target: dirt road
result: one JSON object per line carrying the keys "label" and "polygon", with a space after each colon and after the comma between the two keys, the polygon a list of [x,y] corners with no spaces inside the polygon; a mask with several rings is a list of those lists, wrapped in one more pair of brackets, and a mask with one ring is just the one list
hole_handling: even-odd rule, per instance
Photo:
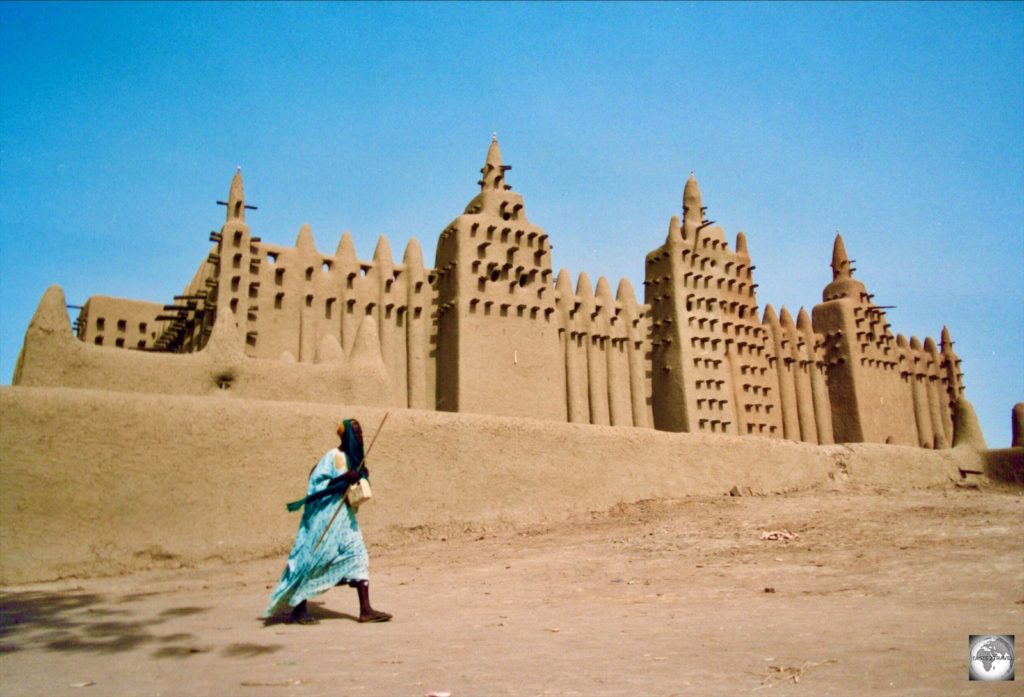
{"label": "dirt road", "polygon": [[[324,695],[421,697],[435,690],[453,695],[686,695],[690,694],[897,695],[979,694],[979,684],[966,681],[968,634],[1016,634],[1018,655],[1024,633],[1024,498],[1018,490],[949,488],[901,493],[846,489],[769,497],[731,497],[642,502],[551,527],[445,540],[421,531],[419,539],[382,549],[370,540],[373,603],[396,616],[389,624],[361,625],[352,620],[358,604],[351,589],[336,589],[311,603],[322,622],[309,628],[258,620],[284,558],[3,589],[0,688],[3,695]],[[985,695],[1018,694],[1024,670],[1018,665],[1017,682],[984,685]],[[762,541],[761,532],[785,529],[799,536],[789,541]]]}

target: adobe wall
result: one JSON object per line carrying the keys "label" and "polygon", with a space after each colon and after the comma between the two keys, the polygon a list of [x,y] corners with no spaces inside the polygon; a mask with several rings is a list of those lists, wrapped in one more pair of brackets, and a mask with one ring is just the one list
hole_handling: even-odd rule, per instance
{"label": "adobe wall", "polygon": [[207,395],[229,400],[249,398],[290,401],[301,395],[304,401],[335,403],[347,399],[369,405],[387,405],[390,383],[383,364],[375,323],[370,317],[361,323],[355,345],[348,356],[335,344],[336,352],[321,357],[316,364],[308,365],[251,358],[244,354],[238,328],[230,312],[223,312],[203,350],[187,354],[132,351],[82,342],[72,334],[65,307],[65,296],[59,286],[51,286],[45,293],[30,324],[15,369],[14,384],[26,387],[59,387],[97,389],[134,393]]}
{"label": "adobe wall", "polygon": [[87,343],[133,349],[151,348],[158,336],[162,323],[155,319],[162,313],[162,307],[159,303],[139,300],[131,300],[100,295],[92,295],[82,308],[75,325],[75,333],[80,340]]}
{"label": "adobe wall", "polygon": [[[103,575],[162,566],[190,565],[210,560],[236,561],[285,553],[292,540],[299,515],[286,513],[284,503],[302,495],[310,465],[334,443],[333,432],[340,417],[359,417],[370,438],[385,412],[383,408],[50,388],[0,388],[0,583],[13,584],[72,575]],[[574,515],[643,499],[723,494],[734,486],[765,494],[814,487],[835,478],[890,487],[932,486],[958,478],[957,466],[981,470],[980,457],[967,446],[940,451],[881,445],[815,446],[776,439],[685,434],[394,408],[369,461],[376,499],[359,515],[370,547],[428,531],[451,534],[564,520]]]}
{"label": "adobe wall", "polygon": [[985,453],[986,473],[992,479],[1024,487],[1024,447],[1012,447],[1010,448],[989,450]]}

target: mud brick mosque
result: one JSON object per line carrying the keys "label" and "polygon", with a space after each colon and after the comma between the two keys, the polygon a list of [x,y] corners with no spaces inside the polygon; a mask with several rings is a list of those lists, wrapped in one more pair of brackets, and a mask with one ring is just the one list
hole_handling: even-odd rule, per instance
{"label": "mud brick mosque", "polygon": [[59,286],[48,289],[28,330],[14,376],[14,384],[371,405],[537,418],[554,421],[786,439],[811,443],[872,442],[947,449],[953,443],[954,419],[963,388],[961,366],[945,327],[939,341],[893,334],[884,312],[854,273],[841,237],[834,238],[831,279],[811,313],[759,307],[746,237],[741,231],[731,248],[722,229],[707,220],[698,183],[692,175],[684,186],[681,217],[671,216],[665,242],[646,255],[643,303],[625,278],[614,290],[603,276],[595,284],[582,272],[574,285],[565,269],[554,275],[548,234],[528,219],[523,198],[506,183],[507,170],[495,138],[490,145],[475,198],[440,232],[433,267],[425,265],[420,244],[412,238],[396,263],[386,236],[379,239],[371,260],[360,260],[346,231],[333,254],[319,252],[309,226],[302,227],[292,248],[266,242],[249,231],[241,172],[231,181],[225,225],[209,236],[213,246],[183,291],[167,304],[94,296],[82,307],[72,330]]}

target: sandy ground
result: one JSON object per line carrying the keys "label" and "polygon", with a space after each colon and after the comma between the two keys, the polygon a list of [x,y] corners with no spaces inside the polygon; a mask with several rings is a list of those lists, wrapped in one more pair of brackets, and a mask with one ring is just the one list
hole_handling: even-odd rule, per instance
{"label": "sandy ground", "polygon": [[[644,502],[577,519],[568,525],[520,530],[482,537],[411,540],[384,548],[370,542],[374,604],[396,615],[389,624],[361,625],[352,620],[358,604],[352,589],[337,589],[315,600],[318,626],[264,625],[258,618],[282,565],[282,558],[2,589],[0,691],[4,695],[275,695],[422,696],[437,690],[459,697],[474,695],[675,695],[694,694],[895,695],[1020,694],[1024,668],[1017,667],[1017,682],[981,685],[967,681],[968,634],[1016,633],[1018,655],[1024,638],[1024,495],[1018,490],[950,487],[901,493],[849,488],[770,497],[726,497]],[[760,532],[781,528],[800,535],[792,541],[760,541]]]}

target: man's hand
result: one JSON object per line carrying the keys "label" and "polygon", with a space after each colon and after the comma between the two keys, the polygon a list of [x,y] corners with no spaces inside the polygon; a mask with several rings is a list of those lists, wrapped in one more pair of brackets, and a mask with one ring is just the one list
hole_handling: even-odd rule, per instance
{"label": "man's hand", "polygon": [[339,478],[351,484],[352,484],[358,481],[362,476],[362,472],[354,470],[350,470],[343,473]]}

